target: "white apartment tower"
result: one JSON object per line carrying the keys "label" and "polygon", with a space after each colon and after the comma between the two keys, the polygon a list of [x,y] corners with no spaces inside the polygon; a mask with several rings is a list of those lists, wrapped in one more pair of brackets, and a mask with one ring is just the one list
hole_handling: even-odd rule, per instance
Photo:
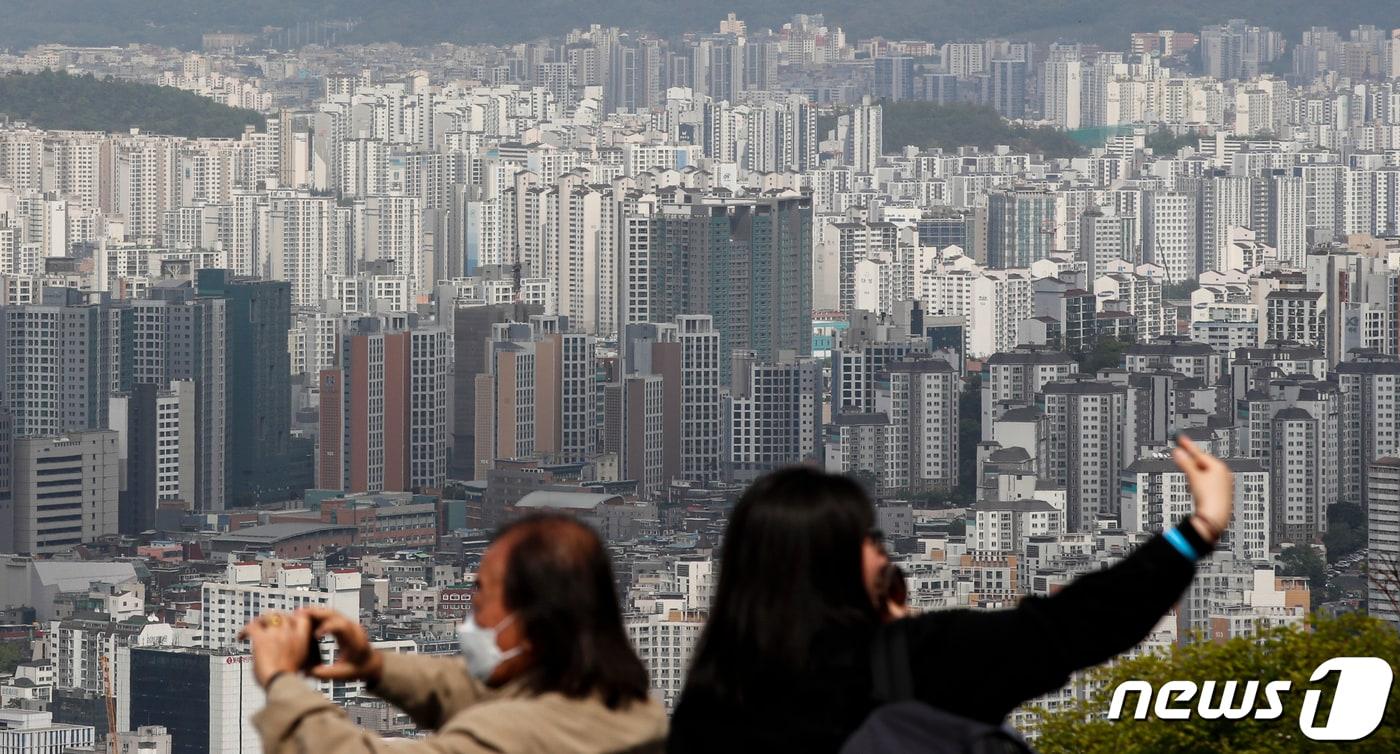
{"label": "white apartment tower", "polygon": [[877,390],[876,410],[888,417],[883,487],[887,489],[919,492],[929,490],[951,491],[958,484],[960,374],[946,361],[939,358],[891,363],[884,383]]}
{"label": "white apartment tower", "polygon": [[1365,481],[1371,464],[1376,458],[1400,455],[1400,361],[1393,356],[1353,354],[1350,360],[1338,364],[1335,370],[1342,395],[1341,423],[1342,427],[1341,463],[1343,476],[1342,499],[1365,508],[1368,491]]}
{"label": "white apartment tower", "polygon": [[1081,125],[1083,74],[1083,63],[1078,60],[1048,60],[1044,66],[1043,112],[1045,119],[1051,121],[1062,130],[1077,130]]}
{"label": "white apartment tower", "polygon": [[816,459],[818,451],[822,384],[820,363],[815,360],[784,353],[773,363],[760,362],[752,351],[734,353],[732,357],[731,384],[726,405],[728,449],[725,455],[728,477],[736,481],[746,481],[781,467]]}
{"label": "white apartment tower", "polygon": [[711,315],[678,315],[676,319],[677,333],[681,354],[681,435],[680,474],[686,480],[700,482],[718,480],[720,471],[721,434],[719,377],[720,373],[720,333],[715,329]]}
{"label": "white apartment tower", "polygon": [[1194,198],[1188,194],[1173,192],[1150,192],[1143,197],[1143,241],[1144,259],[1165,268],[1167,282],[1178,283],[1193,279],[1197,276],[1197,246],[1196,211]]}
{"label": "white apartment tower", "polygon": [[1068,531],[1092,531],[1101,515],[1118,516],[1118,474],[1136,449],[1130,437],[1132,424],[1128,411],[1126,392],[1122,386],[1082,379],[1048,384],[1043,391],[1047,428],[1047,447],[1040,472],[1047,479],[1066,488],[1068,501],[1066,527]]}
{"label": "white apartment tower", "polygon": [[1367,613],[1385,621],[1400,629],[1400,458],[1392,457],[1377,458],[1370,466],[1367,481],[1367,538],[1368,588]]}

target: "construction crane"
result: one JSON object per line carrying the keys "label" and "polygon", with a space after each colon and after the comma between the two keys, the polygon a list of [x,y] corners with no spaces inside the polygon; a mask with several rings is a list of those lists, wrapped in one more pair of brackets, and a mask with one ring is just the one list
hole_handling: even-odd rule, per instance
{"label": "construction crane", "polygon": [[109,659],[106,655],[102,655],[98,658],[103,679],[108,730],[107,737],[107,746],[109,754],[119,754],[119,744],[117,732],[117,720],[114,694],[113,690]]}

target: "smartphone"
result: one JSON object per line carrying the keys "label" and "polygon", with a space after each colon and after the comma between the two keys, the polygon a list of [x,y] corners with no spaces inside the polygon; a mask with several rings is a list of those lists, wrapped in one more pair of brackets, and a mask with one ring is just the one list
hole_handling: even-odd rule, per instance
{"label": "smartphone", "polygon": [[304,672],[308,672],[313,668],[324,663],[324,661],[321,651],[321,642],[313,633],[307,637],[309,644],[308,651],[300,669]]}

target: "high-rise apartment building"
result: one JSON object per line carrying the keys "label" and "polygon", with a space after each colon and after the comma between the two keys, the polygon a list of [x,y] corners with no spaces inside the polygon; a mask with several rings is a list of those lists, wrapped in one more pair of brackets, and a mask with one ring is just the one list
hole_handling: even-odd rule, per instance
{"label": "high-rise apartment building", "polygon": [[1078,129],[1081,124],[1081,102],[1083,82],[1083,63],[1075,59],[1053,59],[1045,62],[1042,88],[1043,102],[1043,116],[1061,129],[1070,130]]}
{"label": "high-rise apartment building", "polygon": [[1367,613],[1400,628],[1400,457],[1388,456],[1373,461],[1368,469],[1367,484]]}
{"label": "high-rise apartment building", "polygon": [[883,112],[880,104],[873,104],[867,96],[860,105],[853,107],[848,114],[841,116],[841,123],[844,127],[844,151],[847,164],[858,173],[872,173],[883,152]]}
{"label": "high-rise apartment building", "polygon": [[874,59],[875,92],[878,97],[893,102],[907,101],[914,99],[914,59],[907,56],[884,56]]}
{"label": "high-rise apartment building", "polygon": [[1271,477],[1271,500],[1268,514],[1271,542],[1310,543],[1326,531],[1328,508],[1340,500],[1341,470],[1337,461],[1342,449],[1341,394],[1335,384],[1307,379],[1306,374],[1287,379],[1273,380],[1250,391],[1236,402],[1236,420],[1241,426],[1241,454],[1259,461]]}
{"label": "high-rise apartment building", "polygon": [[1135,262],[1139,251],[1136,218],[1104,212],[1096,207],[1092,207],[1081,215],[1079,227],[1079,257],[1088,265],[1087,278],[1092,283],[1108,270],[1113,262],[1121,260]]}
{"label": "high-rise apartment building", "polygon": [[403,491],[441,488],[446,479],[448,427],[447,400],[449,372],[447,332],[439,328],[396,327],[380,319],[363,318],[342,339],[340,367],[319,372],[321,429],[318,435],[317,488],[353,492]]}
{"label": "high-rise apartment building", "polygon": [[820,453],[822,376],[819,361],[782,353],[776,362],[759,362],[752,353],[737,352],[732,355],[731,384],[725,404],[725,432],[727,451],[723,459],[727,478],[742,482],[784,466],[818,459]]}
{"label": "high-rise apartment building", "polygon": [[919,492],[932,490],[948,492],[957,486],[959,463],[959,400],[961,392],[961,374],[942,358],[891,363],[877,388],[876,411],[887,416],[889,423],[882,484],[886,489]]}
{"label": "high-rise apartment building", "polygon": [[1048,258],[1052,249],[1056,226],[1055,195],[1047,189],[1020,187],[1001,190],[992,190],[987,193],[987,266],[993,269],[1026,268],[1033,262]]}
{"label": "high-rise apartment building", "polygon": [[45,288],[41,304],[0,308],[0,371],[3,375],[3,404],[12,413],[15,437],[55,435],[64,432],[105,429],[107,425],[107,394],[118,386],[120,345],[118,316],[112,307],[100,301],[88,303],[82,294],[69,288]]}
{"label": "high-rise apartment building", "polygon": [[1400,360],[1393,356],[1370,353],[1357,353],[1334,368],[1342,395],[1341,414],[1341,463],[1343,476],[1342,499],[1365,508],[1368,492],[1366,481],[1369,467],[1376,458],[1400,456]]}
{"label": "high-rise apartment building", "polygon": [[996,59],[991,61],[990,74],[990,98],[992,106],[1006,118],[1015,119],[1025,117],[1028,64],[1024,59]]}
{"label": "high-rise apartment building", "polygon": [[728,363],[724,356],[735,350],[753,350],[763,359],[774,359],[779,351],[788,350],[804,355],[811,353],[811,275],[791,272],[811,269],[812,227],[810,197],[788,193],[757,196],[733,196],[678,190],[658,210],[652,237],[649,281],[652,321],[669,321],[681,314],[710,314],[720,337],[721,379],[727,378]]}
{"label": "high-rise apartment building", "polygon": [[191,509],[196,498],[198,434],[197,430],[196,387],[192,381],[174,381],[165,390],[152,383],[135,384],[129,392],[111,394],[109,415],[112,429],[118,432],[121,479],[119,528],[122,534],[136,534],[157,528],[157,508],[163,504],[174,504],[185,510]]}
{"label": "high-rise apartment building", "polygon": [[992,440],[992,423],[1007,411],[1036,405],[1038,396],[1049,383],[1065,380],[1080,369],[1078,363],[1067,354],[1059,350],[1033,346],[1021,346],[1012,350],[995,353],[985,361],[981,396],[983,441]]}
{"label": "high-rise apartment building", "polygon": [[1198,273],[1198,258],[1197,215],[1193,197],[1180,192],[1151,192],[1143,197],[1143,220],[1142,243],[1144,260],[1165,268],[1167,282],[1177,283],[1195,279]]}
{"label": "high-rise apartment building", "polygon": [[1047,424],[1047,445],[1040,472],[1044,478],[1066,488],[1067,496],[1066,525],[1068,531],[1085,531],[1094,529],[1100,515],[1118,516],[1118,477],[1122,468],[1132,461],[1137,449],[1132,437],[1132,426],[1127,410],[1127,393],[1121,386],[1086,378],[1047,384],[1042,391]]}
{"label": "high-rise apartment building", "polygon": [[[1168,458],[1143,458],[1124,468],[1121,474],[1121,498],[1119,502],[1122,527],[1130,532],[1155,532],[1171,528],[1192,512],[1194,505],[1184,473]],[[1267,561],[1270,557],[1272,541],[1268,525],[1270,474],[1254,459],[1224,458],[1225,464],[1233,471],[1235,493],[1231,521],[1217,547],[1244,561]]]}
{"label": "high-rise apartment building", "polygon": [[488,344],[486,372],[476,376],[476,470],[479,475],[492,468],[497,460],[538,460],[548,463],[583,463],[594,459],[598,451],[598,402],[596,348],[595,337],[569,331],[569,321],[566,317],[534,315],[528,323],[498,323]]}
{"label": "high-rise apartment building", "polygon": [[[228,438],[229,396],[227,338],[227,300],[217,297],[196,297],[196,288],[187,281],[159,280],[147,290],[146,298],[125,300],[120,307],[120,389],[133,396],[139,385],[151,385],[162,391],[175,382],[192,383],[195,416],[183,441],[193,453],[193,472],[181,485],[189,485],[190,497],[181,497],[193,511],[223,511],[227,494],[226,453]],[[150,426],[148,417],[132,417],[139,425]]]}
{"label": "high-rise apartment building", "polygon": [[654,374],[625,375],[605,387],[605,413],[606,419],[604,452],[617,455],[619,468],[622,478],[635,481],[640,495],[654,495],[663,491],[667,482],[665,475],[666,434],[665,381],[662,376]]}
{"label": "high-rise apartment building", "polygon": [[342,248],[338,243],[336,202],[333,197],[317,196],[291,191],[276,191],[269,197],[265,216],[266,227],[259,242],[264,268],[255,267],[253,273],[272,280],[285,281],[289,285],[291,304],[302,308],[318,306],[325,293],[323,286],[328,275],[344,274],[350,271]]}
{"label": "high-rise apartment building", "polygon": [[542,308],[537,305],[518,302],[514,303],[459,307],[448,311],[452,322],[453,353],[452,438],[452,459],[449,469],[449,477],[455,479],[476,479],[476,447],[477,377],[488,371],[487,358],[495,324],[507,322],[528,322],[531,315],[542,314]]}

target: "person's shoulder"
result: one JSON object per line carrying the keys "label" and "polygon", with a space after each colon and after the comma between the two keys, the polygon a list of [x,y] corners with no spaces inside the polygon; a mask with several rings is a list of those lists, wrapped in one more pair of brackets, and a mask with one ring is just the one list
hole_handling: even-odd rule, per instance
{"label": "person's shoulder", "polygon": [[651,742],[664,740],[668,730],[668,721],[664,706],[650,698],[610,708],[596,697],[572,698],[554,692],[540,695],[501,696],[465,709],[452,718],[443,729],[469,732],[475,738],[498,746],[504,751],[536,750],[541,751],[572,751],[575,744],[586,744],[584,751],[628,751]]}
{"label": "person's shoulder", "polygon": [[953,608],[927,611],[911,615],[884,625],[879,632],[887,637],[895,633],[902,632],[909,642],[916,647],[926,642],[937,642],[951,633],[956,633],[977,617],[976,611],[964,608]]}

